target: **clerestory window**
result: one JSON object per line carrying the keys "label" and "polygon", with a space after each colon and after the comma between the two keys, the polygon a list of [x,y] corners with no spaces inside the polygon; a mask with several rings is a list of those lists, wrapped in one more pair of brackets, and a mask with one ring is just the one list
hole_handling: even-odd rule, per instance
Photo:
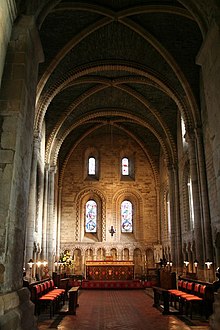
{"label": "clerestory window", "polygon": [[129,165],[129,159],[127,157],[123,157],[125,158],[122,158],[121,165],[121,174],[124,176],[128,176],[130,174],[129,167],[130,163]]}
{"label": "clerestory window", "polygon": [[89,157],[88,162],[88,175],[96,175],[96,161],[95,157]]}

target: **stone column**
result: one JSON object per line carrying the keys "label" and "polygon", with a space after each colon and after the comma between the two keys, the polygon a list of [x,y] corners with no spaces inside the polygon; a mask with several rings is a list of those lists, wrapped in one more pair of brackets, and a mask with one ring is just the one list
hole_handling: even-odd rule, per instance
{"label": "stone column", "polygon": [[170,204],[170,209],[171,231],[171,255],[173,263],[174,268],[176,268],[177,272],[182,269],[183,265],[182,248],[181,227],[179,211],[179,193],[178,176],[176,167],[172,165],[168,167],[169,182]]}
{"label": "stone column", "polygon": [[42,231],[42,255],[43,259],[48,260],[47,238],[47,231],[48,213],[48,185],[49,169],[49,165],[47,164],[45,164],[44,173],[44,195],[43,208],[43,212]]}
{"label": "stone column", "polygon": [[[194,133],[190,132],[190,133],[191,134],[187,133],[187,140],[189,148],[190,173],[192,185],[193,204],[194,210],[194,231],[196,259],[197,259],[199,263],[198,266],[198,272],[200,267],[201,272],[202,271],[201,266],[204,265],[204,233],[203,222],[201,219],[201,207],[200,190],[198,173],[197,152]],[[200,274],[202,277],[202,273]]]}
{"label": "stone column", "polygon": [[34,234],[38,232],[38,226],[36,214],[37,214],[36,209],[37,205],[36,201],[37,187],[37,163],[39,155],[39,149],[40,141],[38,137],[34,137],[33,149],[32,162],[31,166],[30,187],[29,194],[28,213],[26,229],[26,266],[27,266],[28,261],[33,258],[34,242],[37,243],[35,239],[36,239],[36,235]]}
{"label": "stone column", "polygon": [[34,320],[34,309],[29,300],[29,292],[26,288],[22,288],[23,282],[23,270],[26,224],[27,218],[28,200],[30,181],[30,174],[32,155],[33,130],[35,110],[35,101],[38,67],[39,62],[42,60],[42,51],[37,29],[35,25],[34,18],[30,16],[22,16],[16,23],[13,29],[11,40],[8,47],[8,51],[6,59],[0,94],[1,147],[0,152],[1,173],[0,180],[0,230],[1,234],[0,243],[0,292],[1,300],[0,327],[2,330],[9,329],[17,329],[28,330],[36,328]]}
{"label": "stone column", "polygon": [[58,209],[57,226],[57,236],[56,253],[56,257],[59,258],[60,252],[60,237],[61,221],[61,210],[62,194],[62,186],[59,186],[58,191]]}
{"label": "stone column", "polygon": [[209,206],[209,202],[207,186],[207,181],[205,169],[205,165],[204,152],[202,140],[202,133],[200,129],[196,129],[196,143],[198,154],[198,162],[199,170],[201,198],[202,212],[203,216],[202,218],[204,227],[204,231],[205,235],[204,234],[205,250],[205,260],[209,259],[213,261],[213,250],[212,246],[213,246],[212,242],[211,223]]}
{"label": "stone column", "polygon": [[157,206],[157,218],[158,228],[157,228],[158,230],[157,231],[158,241],[161,245],[161,228],[160,213],[160,189],[158,185],[156,186],[156,190],[157,202],[156,200]]}
{"label": "stone column", "polygon": [[47,236],[48,256],[48,265],[50,273],[52,272],[53,268],[53,258],[55,253],[56,247],[56,238],[57,224],[55,220],[55,214],[54,210],[55,204],[55,176],[56,168],[54,167],[50,167],[49,173],[48,200],[48,225]]}
{"label": "stone column", "polygon": [[220,73],[220,33],[219,22],[220,12],[215,11],[215,17],[218,17],[218,21],[213,20],[210,24],[208,33],[206,35],[196,61],[201,66],[202,76],[202,82],[204,94],[204,98],[201,105],[205,114],[203,126],[204,126],[204,135],[207,140],[209,140],[211,146],[211,150],[207,150],[205,151],[211,159],[214,171],[213,177],[208,177],[208,180],[215,182],[216,195],[217,203],[215,203],[215,208],[210,208],[211,217],[215,218],[218,223],[220,220],[220,202],[220,164],[219,160],[220,148],[220,118],[219,114],[220,104],[219,81]]}
{"label": "stone column", "polygon": [[[205,115],[206,117],[203,124],[204,130],[204,138],[210,142],[211,150],[205,150],[205,153],[209,153],[209,157],[215,173],[211,176],[207,171],[208,175],[207,180],[215,183],[215,189],[209,186],[210,193],[214,192],[213,196],[216,201],[214,208],[210,207],[210,218],[215,220],[218,224],[220,220],[220,202],[220,164],[219,160],[220,148],[220,118],[219,114],[220,104],[219,81],[220,73],[220,42],[219,11],[216,10],[213,14],[218,18],[218,22],[214,22],[214,18],[210,23],[209,30],[204,39],[204,41],[197,57],[197,64],[201,65],[203,90],[204,90],[204,99],[201,105],[205,110]],[[216,330],[220,328],[220,291],[217,292],[214,307],[214,312],[210,319],[210,325],[212,330]],[[211,199],[209,199],[211,205]]]}
{"label": "stone column", "polygon": [[211,316],[209,320],[210,325],[210,329],[213,330],[219,330],[220,328],[220,288],[214,295],[213,313]]}

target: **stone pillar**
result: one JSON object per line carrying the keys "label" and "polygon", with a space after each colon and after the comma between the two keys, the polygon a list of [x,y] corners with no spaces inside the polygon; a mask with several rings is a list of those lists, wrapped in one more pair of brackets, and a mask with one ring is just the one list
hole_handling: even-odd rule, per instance
{"label": "stone pillar", "polygon": [[205,165],[204,152],[202,140],[202,133],[200,129],[196,129],[196,136],[195,134],[196,139],[196,143],[198,155],[198,164],[199,170],[200,186],[201,196],[202,214],[203,214],[202,218],[204,227],[204,231],[205,235],[204,234],[205,250],[205,260],[209,259],[213,261],[213,249],[211,227],[211,223],[209,206],[209,202],[207,186],[207,181],[205,169]]}
{"label": "stone pillar", "polygon": [[181,227],[179,211],[179,191],[178,178],[177,169],[173,166],[168,166],[169,183],[170,203],[170,209],[171,231],[171,255],[173,263],[173,265],[177,272],[181,271],[183,266],[182,248]]}
{"label": "stone pillar", "polygon": [[220,289],[214,295],[213,313],[209,320],[210,325],[210,329],[213,330],[219,330],[220,328]]}
{"label": "stone pillar", "polygon": [[23,282],[23,271],[25,239],[30,179],[30,174],[32,155],[33,130],[35,109],[35,100],[37,80],[38,65],[41,60],[42,51],[37,29],[33,17],[23,16],[18,20],[13,29],[12,37],[8,47],[8,51],[2,81],[2,85],[0,93],[0,121],[1,125],[0,164],[0,234],[0,295],[1,299],[0,324],[1,330],[10,329],[20,329],[25,330],[36,329],[34,314],[34,306],[30,302],[28,289],[22,288]]}
{"label": "stone pillar", "polygon": [[37,214],[36,209],[37,205],[36,201],[37,189],[37,164],[39,153],[39,146],[40,142],[38,137],[35,137],[34,140],[33,150],[32,161],[31,169],[30,184],[28,210],[28,215],[26,227],[26,249],[25,247],[26,255],[26,267],[28,262],[28,260],[33,259],[34,241],[36,244],[36,237],[35,233],[39,232],[38,231],[38,226],[36,214]]}
{"label": "stone pillar", "polygon": [[[205,113],[206,117],[203,124],[204,130],[204,135],[207,140],[209,140],[211,146],[211,150],[208,150],[212,163],[214,171],[213,177],[207,177],[208,181],[215,182],[216,195],[213,196],[216,198],[215,208],[210,208],[210,215],[211,219],[215,219],[216,223],[219,223],[220,219],[220,202],[220,164],[219,160],[220,148],[220,118],[219,114],[220,104],[219,81],[220,73],[220,37],[219,18],[218,18],[218,22],[212,21],[210,24],[209,30],[204,39],[203,44],[197,57],[197,64],[201,65],[203,90],[204,90],[204,104],[201,105],[206,109]],[[210,325],[212,330],[216,330],[220,328],[220,293],[219,290],[215,297],[214,312],[210,319]],[[215,10],[215,17],[220,17],[219,16],[219,11]],[[208,153],[206,149],[204,153]],[[211,198],[210,200],[210,206],[211,204]],[[210,191],[211,187],[209,187]]]}
{"label": "stone pillar", "polygon": [[160,190],[159,186],[156,186],[156,190],[157,202],[157,218],[158,228],[157,233],[158,231],[157,235],[158,237],[158,241],[161,245],[161,228],[160,213]]}
{"label": "stone pillar", "polygon": [[[220,35],[219,18],[218,21],[210,22],[209,30],[205,37],[204,41],[197,57],[197,64],[201,65],[204,96],[204,104],[201,106],[205,108],[206,119],[205,117],[203,125],[206,129],[204,132],[206,139],[210,140],[211,150],[208,150],[209,154],[209,157],[212,157],[212,162],[214,170],[214,177],[208,178],[209,179],[216,183],[216,194],[217,202],[214,209],[210,209],[211,217],[215,217],[217,223],[220,221],[219,215],[220,211],[219,203],[220,199],[220,164],[219,160],[220,148],[220,118],[219,114],[220,104],[219,81],[220,73]],[[215,16],[220,18],[220,13],[216,11]]]}
{"label": "stone pillar", "polygon": [[60,254],[60,237],[61,221],[61,210],[62,194],[62,186],[59,186],[58,191],[58,209],[57,226],[57,236],[56,253],[56,257],[59,258]]}
{"label": "stone pillar", "polygon": [[195,245],[196,259],[199,261],[198,268],[199,275],[203,276],[201,267],[204,265],[204,231],[202,217],[201,212],[201,208],[200,189],[198,171],[197,154],[196,143],[194,134],[191,132],[187,134],[187,140],[189,148],[190,173],[192,185],[193,204],[194,210],[194,233]]}
{"label": "stone pillar", "polygon": [[43,259],[48,260],[47,238],[47,231],[48,213],[48,185],[49,169],[49,165],[47,164],[45,164],[44,175],[44,195],[43,208],[43,212],[42,231],[42,253]]}
{"label": "stone pillar", "polygon": [[0,17],[1,21],[0,28],[0,47],[1,51],[0,62],[0,87],[1,85],[1,80],[4,67],[4,63],[7,50],[8,42],[9,44],[13,23],[13,22],[16,17],[16,7],[15,0],[10,0],[6,1],[1,1],[0,4],[0,11],[1,15]]}
{"label": "stone pillar", "polygon": [[56,238],[57,224],[55,220],[55,214],[54,210],[55,206],[55,174],[56,168],[54,167],[50,167],[49,173],[48,200],[48,231],[47,236],[48,256],[48,265],[50,273],[52,272],[53,268],[53,261],[56,249]]}

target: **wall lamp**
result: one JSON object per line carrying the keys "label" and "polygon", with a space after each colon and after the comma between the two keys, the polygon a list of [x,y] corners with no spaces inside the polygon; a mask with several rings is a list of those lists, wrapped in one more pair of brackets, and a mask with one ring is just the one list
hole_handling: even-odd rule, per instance
{"label": "wall lamp", "polygon": [[185,260],[184,263],[185,267],[188,267],[189,263],[189,261]]}
{"label": "wall lamp", "polygon": [[206,262],[205,263],[205,264],[207,267],[207,269],[210,269],[212,264],[212,260],[211,262],[208,258]]}

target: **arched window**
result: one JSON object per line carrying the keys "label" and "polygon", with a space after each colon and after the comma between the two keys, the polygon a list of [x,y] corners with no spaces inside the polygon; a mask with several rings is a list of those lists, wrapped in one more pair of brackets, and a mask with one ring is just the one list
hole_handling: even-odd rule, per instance
{"label": "arched window", "polygon": [[93,157],[89,157],[88,162],[88,175],[96,175],[96,159]]}
{"label": "arched window", "polygon": [[171,232],[171,225],[170,210],[170,199],[169,192],[167,192],[166,197],[166,209],[167,225],[167,229],[169,236]]}
{"label": "arched window", "polygon": [[90,233],[95,233],[97,230],[97,204],[94,200],[90,200],[86,202],[85,223],[85,232]]}
{"label": "arched window", "polygon": [[121,171],[122,175],[127,175],[131,174],[129,172],[129,159],[125,157],[123,159],[122,157],[121,166]]}
{"label": "arched window", "polygon": [[188,192],[189,206],[189,211],[190,221],[190,225],[191,229],[194,229],[194,208],[193,201],[192,184],[191,178],[189,175],[188,179],[188,183],[187,184],[188,188]]}
{"label": "arched window", "polygon": [[133,209],[132,204],[130,201],[126,200],[121,203],[121,232],[124,233],[129,233],[133,232]]}
{"label": "arched window", "polygon": [[187,145],[186,136],[186,129],[184,120],[182,116],[181,117],[181,128],[182,142],[183,146],[186,146]]}

